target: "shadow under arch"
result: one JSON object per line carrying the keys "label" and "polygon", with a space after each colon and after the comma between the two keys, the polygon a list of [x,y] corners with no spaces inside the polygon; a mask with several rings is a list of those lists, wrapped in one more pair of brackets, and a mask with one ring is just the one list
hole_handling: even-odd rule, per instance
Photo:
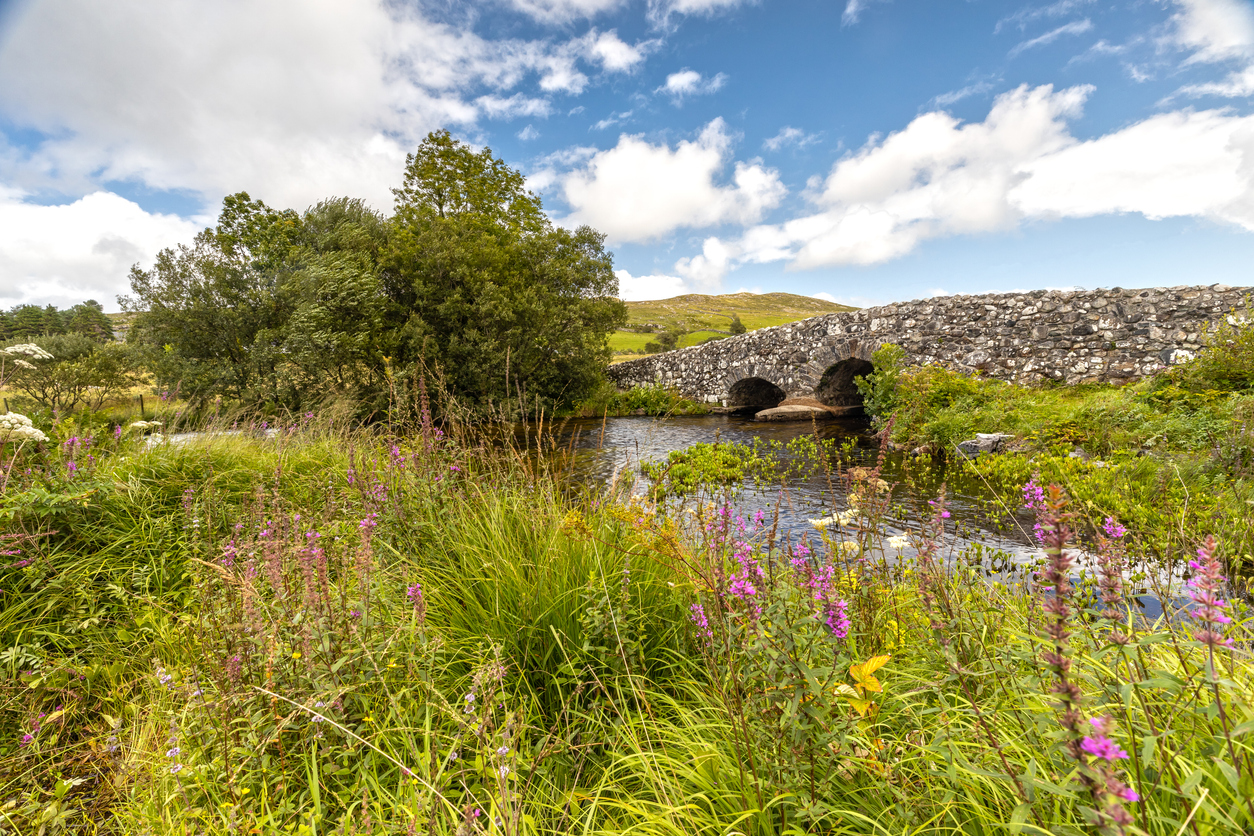
{"label": "shadow under arch", "polygon": [[775,407],[786,398],[786,394],[783,389],[767,380],[759,377],[749,377],[738,381],[730,387],[726,406],[734,409],[758,411]]}
{"label": "shadow under arch", "polygon": [[825,405],[839,407],[863,407],[863,399],[854,382],[854,378],[870,374],[874,369],[873,363],[859,358],[849,358],[833,364],[825,371],[815,389],[814,397]]}

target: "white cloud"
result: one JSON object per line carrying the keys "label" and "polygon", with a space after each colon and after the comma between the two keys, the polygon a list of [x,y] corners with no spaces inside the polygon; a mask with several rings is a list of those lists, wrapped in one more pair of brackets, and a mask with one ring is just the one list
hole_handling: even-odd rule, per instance
{"label": "white cloud", "polygon": [[789,126],[784,126],[776,135],[764,141],[763,146],[766,150],[777,151],[784,147],[791,145],[798,147],[804,147],[818,140],[818,134],[807,134],[803,130]]}
{"label": "white cloud", "polygon": [[1175,0],[1179,10],[1173,17],[1175,28],[1172,38],[1179,47],[1193,51],[1187,63],[1224,61],[1231,59],[1249,58],[1254,51],[1254,7],[1243,0]]}
{"label": "white cloud", "polygon": [[[8,36],[0,47],[0,78],[21,78],[23,83],[0,85],[0,110],[9,122],[47,135],[35,148],[0,148],[0,181],[26,189],[85,194],[112,180],[136,181],[150,188],[199,191],[212,204],[223,194],[243,189],[274,204],[301,208],[332,193],[360,196],[386,209],[407,152],[431,128],[472,126],[480,118],[543,114],[545,99],[510,93],[529,78],[545,93],[578,93],[589,83],[578,62],[595,62],[609,71],[624,71],[635,59],[614,33],[595,33],[567,41],[509,39],[490,41],[464,29],[426,19],[415,7],[378,0],[343,0],[311,3],[300,0],[225,0],[210,4],[189,0],[118,0],[105,4],[84,0],[27,4],[10,19]],[[485,87],[492,93],[471,99]]]}
{"label": "white cloud", "polygon": [[600,63],[607,72],[631,72],[646,58],[646,46],[639,44],[632,46],[619,39],[615,30],[599,34],[591,44],[590,51],[591,56]]}
{"label": "white cloud", "polygon": [[642,301],[664,299],[692,292],[682,278],[661,274],[634,276],[625,269],[617,269],[615,273],[619,281],[619,298],[628,301]]}
{"label": "white cloud", "polygon": [[836,297],[829,293],[825,292],[818,292],[816,293],[810,294],[812,298],[816,298],[825,301],[838,304]]}
{"label": "white cloud", "polygon": [[523,141],[530,141],[540,137],[540,133],[534,126],[529,124],[516,134],[517,138]]}
{"label": "white cloud", "polygon": [[1113,133],[1086,142],[1073,144],[1025,163],[1019,168],[1026,178],[1011,191],[1010,198],[1025,215],[1033,217],[1078,217],[1133,212],[1155,219],[1184,216],[1205,217],[1237,224],[1254,232],[1254,117],[1236,117],[1221,111],[1162,113]]}
{"label": "white cloud", "polygon": [[129,290],[127,278],[131,266],[137,262],[148,267],[159,249],[190,240],[209,219],[186,220],[175,216],[147,213],[134,203],[110,193],[96,192],[67,205],[45,206],[24,202],[18,192],[0,190],[0,228],[5,230],[0,251],[0,308],[24,303],[55,304],[64,308],[93,297],[108,310],[118,309],[114,297]]}
{"label": "white cloud", "polygon": [[719,12],[729,10],[752,0],[649,0],[649,17],[656,25],[667,26],[672,15],[699,16],[711,16]]}
{"label": "white cloud", "polygon": [[673,97],[677,102],[682,100],[685,96],[710,94],[721,88],[727,80],[727,76],[721,72],[711,78],[705,78],[698,72],[686,68],[682,70],[668,75],[665,84],[658,88],[656,92],[663,92]]}
{"label": "white cloud", "polygon": [[704,240],[702,254],[689,258],[682,258],[675,265],[675,270],[692,283],[707,288],[717,288],[730,268],[734,250],[716,237],[711,237]]}
{"label": "white cloud", "polygon": [[1254,97],[1254,6],[1240,0],[1177,0],[1181,10],[1173,17],[1175,28],[1171,37],[1175,45],[1192,53],[1184,64],[1228,62],[1243,62],[1244,66],[1231,72],[1223,81],[1187,85],[1178,94],[1195,97],[1209,95],[1230,98]]}
{"label": "white cloud", "polygon": [[1163,113],[1084,143],[1076,140],[1067,129],[1067,120],[1078,116],[1091,88],[1021,87],[998,97],[984,122],[963,124],[946,113],[923,113],[905,128],[882,139],[874,137],[863,148],[839,161],[811,197],[819,211],[778,224],[751,227],[736,241],[724,242],[729,265],[783,261],[796,268],[879,263],[904,255],[929,238],[1009,230],[1025,220],[1136,212],[1152,219],[1191,215],[1254,230],[1254,116],[1239,117],[1223,110]]}
{"label": "white cloud", "polygon": [[1085,19],[1065,24],[1034,38],[1019,43],[1009,51],[1008,57],[1013,58],[1029,49],[1050,44],[1064,35],[1077,35],[1086,33],[1092,30],[1093,25],[1090,19]]}
{"label": "white cloud", "polygon": [[721,118],[708,123],[696,140],[679,142],[673,150],[667,145],[652,145],[640,136],[622,135],[614,148],[598,152],[580,169],[568,174],[563,181],[565,199],[572,208],[571,221],[590,224],[616,241],[644,241],[683,227],[701,228],[729,222],[743,224],[756,222],[766,210],[777,205],[786,192],[775,170],[764,168],[759,161],[735,162],[732,184],[718,185],[715,180],[725,168],[732,141]]}

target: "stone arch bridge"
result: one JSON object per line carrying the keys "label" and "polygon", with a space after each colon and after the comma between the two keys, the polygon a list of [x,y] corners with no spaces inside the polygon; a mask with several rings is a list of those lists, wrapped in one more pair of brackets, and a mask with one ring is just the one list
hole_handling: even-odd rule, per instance
{"label": "stone arch bridge", "polygon": [[688,398],[735,409],[756,410],[774,407],[787,398],[812,397],[833,408],[861,405],[853,378],[872,371],[871,354],[887,342],[904,347],[909,365],[941,363],[1006,381],[1120,382],[1138,378],[1192,357],[1200,346],[1205,329],[1225,318],[1250,316],[1250,289],[1218,285],[1144,289],[1107,289],[941,297],[825,315],[612,365],[607,373],[620,388],[656,384],[675,388]]}

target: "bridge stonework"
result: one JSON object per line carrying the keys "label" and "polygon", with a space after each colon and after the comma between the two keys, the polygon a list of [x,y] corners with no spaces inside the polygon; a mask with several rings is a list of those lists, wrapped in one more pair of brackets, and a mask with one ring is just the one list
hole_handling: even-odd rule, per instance
{"label": "bridge stonework", "polygon": [[1050,379],[1070,383],[1132,380],[1192,357],[1200,349],[1205,329],[1229,316],[1250,317],[1250,289],[1216,285],[1142,289],[1105,289],[939,297],[826,315],[612,365],[607,373],[620,388],[656,384],[675,388],[688,398],[723,406],[772,405],[783,397],[816,397],[828,404],[853,403],[852,376],[869,372],[872,353],[889,342],[906,349],[908,364],[941,364],[1003,380],[1028,383]]}

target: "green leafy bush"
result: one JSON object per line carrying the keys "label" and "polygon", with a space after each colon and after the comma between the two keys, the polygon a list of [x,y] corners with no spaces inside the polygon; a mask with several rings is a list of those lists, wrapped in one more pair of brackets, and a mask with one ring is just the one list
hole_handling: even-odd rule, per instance
{"label": "green leafy bush", "polygon": [[884,344],[871,355],[874,369],[869,375],[855,377],[854,382],[863,399],[867,413],[883,421],[898,408],[900,381],[905,368],[906,351],[896,344]]}
{"label": "green leafy bush", "polygon": [[39,338],[35,344],[51,355],[53,359],[33,359],[16,368],[10,381],[13,386],[45,408],[57,414],[83,407],[96,411],[104,402],[130,387],[135,382],[133,358],[126,346],[111,342],[103,343],[82,334],[66,334]]}

